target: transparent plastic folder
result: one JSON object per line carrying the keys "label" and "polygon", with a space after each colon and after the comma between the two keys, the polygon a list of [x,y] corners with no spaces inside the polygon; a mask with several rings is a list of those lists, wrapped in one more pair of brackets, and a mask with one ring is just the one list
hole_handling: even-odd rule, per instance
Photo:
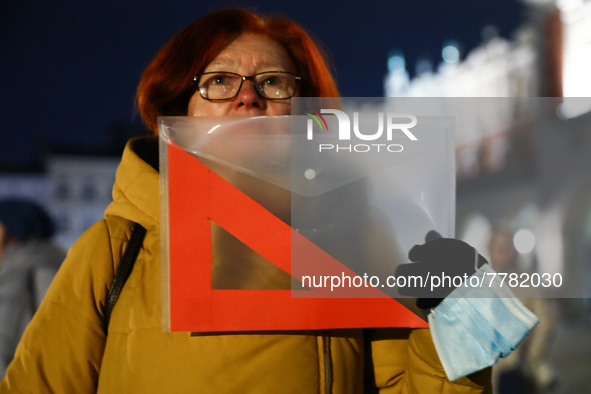
{"label": "transparent plastic folder", "polygon": [[[445,236],[453,236],[455,185],[453,138],[453,121],[448,118],[419,118],[412,130],[418,140],[410,141],[406,135],[394,135],[380,152],[362,152],[365,147],[337,151],[319,150],[318,144],[340,143],[330,132],[310,141],[307,115],[259,117],[159,117],[161,148],[162,253],[165,278],[165,305],[170,306],[166,326],[173,330],[311,329],[374,326],[421,326],[422,322],[398,310],[398,322],[379,320],[379,312],[367,317],[367,310],[389,308],[394,294],[372,288],[356,289],[337,289],[317,288],[303,283],[302,276],[351,274],[392,275],[396,266],[407,261],[405,255],[414,244],[423,243],[426,232],[435,229]],[[350,317],[322,320],[337,306],[347,308]],[[375,300],[370,305],[358,300],[333,304],[335,298]],[[334,119],[327,118],[326,126],[335,130]]]}
{"label": "transparent plastic folder", "polygon": [[[396,266],[408,262],[406,255],[412,246],[423,243],[427,232],[434,229],[450,238],[454,235],[455,196],[455,175],[453,141],[453,122],[448,118],[419,117],[412,129],[412,139],[400,130],[394,131],[389,139],[361,140],[353,137],[345,141],[339,137],[336,117],[324,116],[326,130],[313,131],[313,137],[292,140],[292,183],[297,182],[301,188],[299,192],[308,198],[293,197],[291,216],[293,227],[357,275],[376,279],[370,283],[391,296],[398,296],[396,289],[385,285],[386,277],[394,275]],[[292,273],[302,281],[302,287],[312,288],[316,296],[334,296],[334,292],[350,282],[350,273],[335,266],[329,270],[318,269],[320,262],[311,261],[308,255],[301,253],[294,239],[292,246]],[[358,116],[359,128],[376,131],[379,113],[361,110]],[[308,123],[307,117],[292,116],[292,130],[302,130],[304,121]],[[327,293],[326,275],[331,276],[331,292]],[[364,296],[350,291],[339,291],[345,296]],[[311,297],[310,292],[294,292],[294,296]],[[395,119],[405,118],[406,114],[394,114]],[[335,275],[343,280],[332,280]]]}

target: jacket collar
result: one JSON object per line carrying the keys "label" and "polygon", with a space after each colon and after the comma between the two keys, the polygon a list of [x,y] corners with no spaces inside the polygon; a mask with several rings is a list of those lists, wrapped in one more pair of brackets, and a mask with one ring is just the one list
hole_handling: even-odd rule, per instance
{"label": "jacket collar", "polygon": [[160,200],[159,195],[160,185],[159,174],[157,169],[158,157],[158,138],[154,136],[135,138],[129,141],[126,146],[120,163],[117,170],[115,183],[113,189],[113,201],[107,208],[105,216],[118,216],[139,223],[147,229],[158,227],[160,219]]}

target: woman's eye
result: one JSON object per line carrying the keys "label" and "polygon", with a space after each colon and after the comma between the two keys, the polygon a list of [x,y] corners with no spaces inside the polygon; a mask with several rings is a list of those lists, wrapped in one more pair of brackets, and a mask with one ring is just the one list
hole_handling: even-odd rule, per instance
{"label": "woman's eye", "polygon": [[213,78],[212,78],[210,82],[210,84],[217,85],[226,84],[226,77],[222,76],[217,76]]}
{"label": "woman's eye", "polygon": [[276,77],[269,77],[265,79],[264,84],[267,85],[274,85],[278,84],[279,81],[278,80]]}

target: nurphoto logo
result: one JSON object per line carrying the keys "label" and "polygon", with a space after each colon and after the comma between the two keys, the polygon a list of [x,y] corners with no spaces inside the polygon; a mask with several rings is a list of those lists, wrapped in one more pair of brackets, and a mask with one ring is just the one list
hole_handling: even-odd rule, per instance
{"label": "nurphoto logo", "polygon": [[[328,124],[322,114],[328,114],[336,116],[338,124],[338,141],[351,141],[353,138],[362,141],[370,141],[374,143],[343,144],[339,143],[334,144],[324,143],[319,143],[319,152],[327,151],[340,152],[357,152],[361,153],[370,152],[402,152],[404,148],[402,144],[398,143],[391,143],[395,134],[401,132],[411,141],[418,141],[415,135],[409,130],[417,125],[417,117],[412,114],[387,113],[381,112],[377,113],[377,131],[360,129],[360,116],[359,112],[353,112],[353,121],[352,123],[348,114],[341,110],[333,109],[321,109],[320,113],[316,111],[304,112],[311,118],[307,120],[307,140],[314,140],[314,123],[317,124],[321,131],[328,131]],[[370,114],[363,113],[364,118]]]}

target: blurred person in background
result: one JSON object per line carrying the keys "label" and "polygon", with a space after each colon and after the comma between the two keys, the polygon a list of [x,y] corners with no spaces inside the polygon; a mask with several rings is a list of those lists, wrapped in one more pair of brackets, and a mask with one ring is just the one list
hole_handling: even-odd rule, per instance
{"label": "blurred person in background", "polygon": [[[205,15],[181,31],[158,52],[142,76],[137,93],[138,105],[144,122],[155,135],[131,140],[127,145],[117,171],[113,194],[114,200],[105,211],[105,218],[86,231],[71,249],[37,314],[25,332],[4,380],[0,384],[0,393],[45,392],[76,393],[244,393],[360,393],[364,392],[399,393],[471,393],[490,392],[490,367],[451,382],[447,378],[434,346],[429,329],[402,328],[214,333],[162,332],[163,313],[157,116],[290,115],[290,97],[337,97],[339,93],[323,54],[303,28],[294,22],[281,18],[264,18],[252,12],[241,10],[222,10]],[[147,230],[134,267],[122,291],[109,323],[105,325],[105,303],[118,265],[135,223]],[[469,267],[473,267],[474,251],[469,248]]]}
{"label": "blurred person in background", "polygon": [[7,367],[14,355],[16,347],[25,328],[39,306],[53,278],[65,256],[65,252],[50,241],[54,231],[54,224],[47,212],[38,204],[27,200],[13,198],[0,201],[0,378],[4,376]]}
{"label": "blurred person in background", "polygon": [[[554,370],[549,361],[549,352],[552,341],[555,325],[554,317],[549,300],[545,299],[536,287],[517,287],[510,288],[523,304],[540,318],[540,322],[531,333],[515,351],[505,358],[501,358],[493,369],[493,378],[495,391],[500,394],[513,394],[544,393],[552,390],[556,384],[556,376]],[[497,272],[518,275],[527,271],[519,263],[519,255],[514,245],[512,232],[508,228],[500,227],[493,231],[490,240],[489,247],[490,263]]]}

